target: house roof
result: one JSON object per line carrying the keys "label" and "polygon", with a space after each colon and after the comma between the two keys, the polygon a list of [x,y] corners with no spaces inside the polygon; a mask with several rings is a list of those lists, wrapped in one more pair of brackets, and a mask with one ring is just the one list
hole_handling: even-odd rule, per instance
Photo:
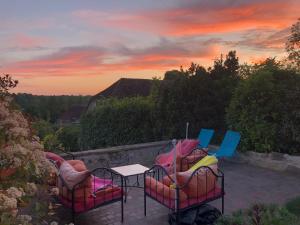
{"label": "house roof", "polygon": [[139,79],[125,78],[121,78],[116,82],[111,85],[111,86],[95,95],[94,97],[100,97],[98,96],[109,97],[118,97],[120,98],[125,97],[142,96],[146,96],[150,94],[150,92],[152,84],[152,80],[148,79]]}
{"label": "house roof", "polygon": [[126,97],[143,96],[148,96],[150,93],[153,82],[152,80],[148,79],[123,78],[121,78],[110,86],[104,90],[93,96],[90,100],[89,105],[94,101],[102,97],[111,97],[122,98]]}

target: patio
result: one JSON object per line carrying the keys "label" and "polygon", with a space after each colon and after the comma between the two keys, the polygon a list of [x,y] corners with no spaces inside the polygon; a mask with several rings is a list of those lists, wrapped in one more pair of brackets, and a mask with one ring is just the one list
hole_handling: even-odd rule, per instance
{"label": "patio", "polygon": [[[221,161],[220,168],[225,172],[225,215],[240,209],[246,208],[254,203],[271,203],[282,204],[290,199],[300,195],[300,181],[299,177],[288,174],[252,166],[247,164],[235,163],[230,163],[226,161]],[[125,206],[124,215],[124,225],[168,225],[167,221],[168,209],[148,198],[147,201],[147,216],[144,218],[143,207],[143,189],[131,188],[129,192]],[[113,225],[122,224],[120,221],[120,203],[115,203],[85,213],[76,217],[76,225]],[[59,221],[67,223],[71,221],[71,213],[60,206],[57,216]],[[220,208],[221,204],[221,200],[216,200],[213,205]]]}

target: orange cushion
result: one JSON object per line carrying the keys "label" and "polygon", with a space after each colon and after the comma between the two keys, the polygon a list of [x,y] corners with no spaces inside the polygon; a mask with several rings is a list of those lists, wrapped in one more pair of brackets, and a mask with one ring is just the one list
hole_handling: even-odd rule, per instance
{"label": "orange cushion", "polygon": [[84,163],[83,161],[79,160],[67,160],[67,161],[75,170],[79,172],[86,171],[87,169],[87,168]]}
{"label": "orange cushion", "polygon": [[[216,176],[208,169],[202,168],[195,174],[193,176],[186,187],[182,189],[186,194],[188,198],[192,198],[199,197],[211,191],[215,188],[216,184]],[[184,171],[186,172],[180,172],[176,173],[177,181],[178,185],[181,186],[185,185],[188,181],[193,172],[189,171]],[[169,187],[169,186],[173,184],[173,183],[167,175],[163,179],[163,184]],[[209,167],[216,173],[217,173],[217,165],[213,165]],[[174,180],[174,175],[173,173],[170,177]]]}
{"label": "orange cushion", "polygon": [[[164,196],[164,198],[173,199],[175,199],[175,195],[176,193],[175,189],[165,185],[159,181],[158,181],[152,177],[148,176],[147,176],[145,180],[145,182],[146,188],[150,188],[151,190],[159,195]],[[179,199],[180,201],[184,201],[187,199],[187,195],[182,191],[180,189],[179,194]]]}

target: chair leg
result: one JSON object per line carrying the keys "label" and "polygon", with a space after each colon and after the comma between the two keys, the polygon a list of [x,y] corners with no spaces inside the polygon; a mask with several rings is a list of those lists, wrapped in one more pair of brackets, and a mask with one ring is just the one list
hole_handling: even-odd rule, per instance
{"label": "chair leg", "polygon": [[124,218],[124,205],[123,198],[122,196],[121,203],[121,221],[123,224]]}
{"label": "chair leg", "polygon": [[72,223],[75,224],[75,213],[73,209],[72,212]]}
{"label": "chair leg", "polygon": [[144,190],[144,216],[146,216],[146,194]]}
{"label": "chair leg", "polygon": [[222,197],[222,214],[224,214],[224,194]]}

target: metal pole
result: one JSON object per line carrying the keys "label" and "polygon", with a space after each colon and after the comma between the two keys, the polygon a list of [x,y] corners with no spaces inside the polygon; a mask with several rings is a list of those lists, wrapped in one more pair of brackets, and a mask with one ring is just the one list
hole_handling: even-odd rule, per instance
{"label": "metal pole", "polygon": [[189,127],[189,122],[187,122],[186,125],[186,139],[188,139],[188,135]]}
{"label": "metal pole", "polygon": [[[177,182],[176,169],[176,157],[177,153],[176,144],[176,139],[173,139],[172,142],[174,149],[173,165],[174,169],[174,180],[175,190],[176,190],[177,186]],[[177,211],[177,192],[175,191],[175,214]]]}

